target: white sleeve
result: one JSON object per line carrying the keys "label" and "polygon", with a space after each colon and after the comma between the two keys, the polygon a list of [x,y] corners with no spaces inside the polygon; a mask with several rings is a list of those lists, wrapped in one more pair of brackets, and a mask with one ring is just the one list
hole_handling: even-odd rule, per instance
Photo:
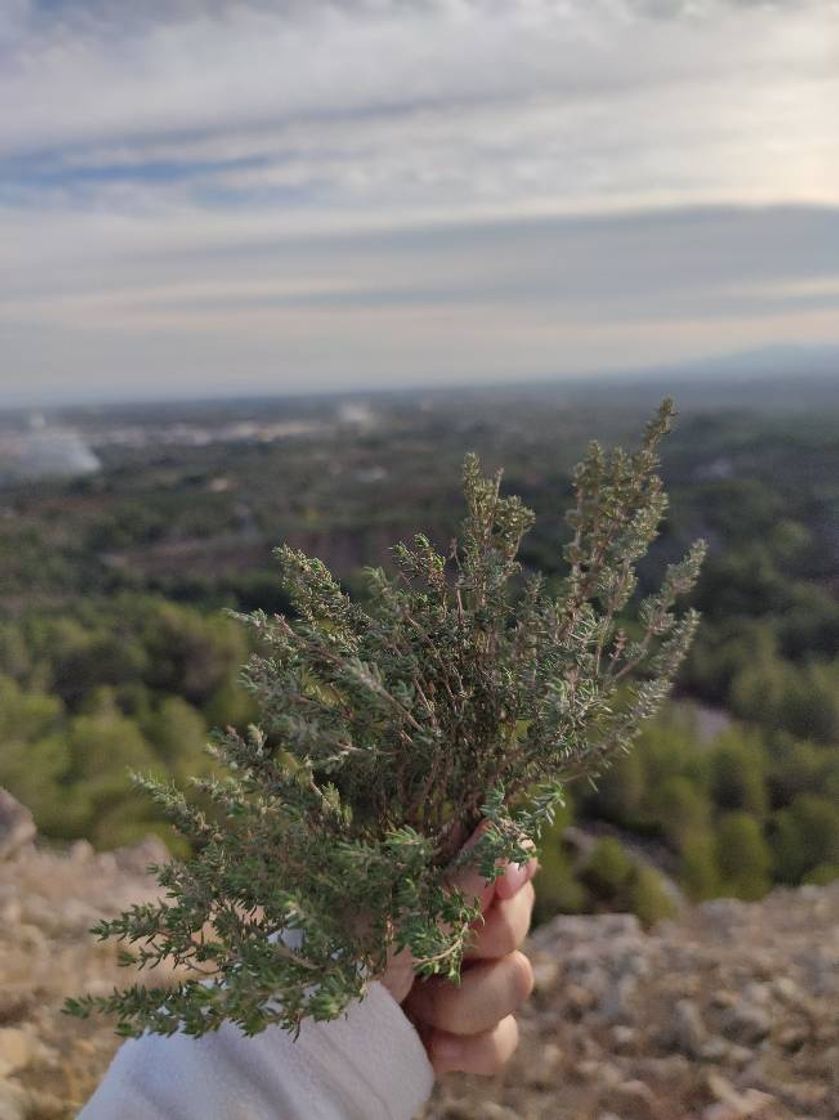
{"label": "white sleeve", "polygon": [[372,983],[363,1002],[353,1004],[343,1018],[326,1023],[304,1022],[297,1040],[276,1025],[249,1039],[230,1023],[198,1040],[181,1034],[167,1038],[150,1034],[123,1044],[101,1084],[77,1120],[410,1120],[429,1097],[434,1075],[419,1036],[389,992],[380,983]]}

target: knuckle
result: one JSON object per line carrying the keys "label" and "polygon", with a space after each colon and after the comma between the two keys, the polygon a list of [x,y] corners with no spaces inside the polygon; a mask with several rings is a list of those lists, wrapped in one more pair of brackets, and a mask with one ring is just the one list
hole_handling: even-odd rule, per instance
{"label": "knuckle", "polygon": [[453,1034],[462,1035],[468,1035],[475,1032],[475,1018],[474,999],[467,995],[462,988],[452,988],[441,992],[434,1008],[434,1024],[439,1028]]}
{"label": "knuckle", "polygon": [[518,1046],[520,1037],[518,1024],[513,1016],[508,1016],[500,1022],[493,1033],[487,1050],[485,1063],[486,1071],[489,1075],[494,1075],[502,1071]]}
{"label": "knuckle", "polygon": [[447,989],[431,980],[417,983],[409,995],[405,1005],[414,1017],[421,1022],[433,1027],[444,1027],[451,1014],[447,996]]}
{"label": "knuckle", "polygon": [[483,1063],[483,1071],[486,1076],[494,1076],[502,1071],[506,1063],[506,1056],[498,1045],[493,1045],[485,1056]]}
{"label": "knuckle", "polygon": [[520,1038],[520,1032],[518,1022],[514,1016],[510,1016],[504,1021],[506,1046],[504,1051],[505,1055],[505,1061],[509,1059],[519,1046]]}
{"label": "knuckle", "polygon": [[534,976],[532,967],[527,957],[519,951],[515,951],[510,957],[512,972],[512,981],[515,993],[520,1002],[526,1001],[532,993],[534,985]]}

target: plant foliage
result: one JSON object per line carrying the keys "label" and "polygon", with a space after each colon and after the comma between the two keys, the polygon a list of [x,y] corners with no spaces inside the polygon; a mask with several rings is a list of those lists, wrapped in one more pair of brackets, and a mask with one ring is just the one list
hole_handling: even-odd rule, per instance
{"label": "plant foliage", "polygon": [[[628,611],[636,587],[635,566],[655,537],[666,507],[656,453],[674,412],[667,400],[649,424],[638,451],[606,453],[594,442],[573,475],[575,503],[567,516],[573,534],[565,549],[567,573],[557,592],[537,573],[523,573],[515,557],[534,516],[517,497],[502,494],[500,473],[486,478],[475,455],[466,457],[463,477],[466,511],[460,538],[442,555],[422,534],[394,548],[395,574],[369,570],[371,594],[364,608],[349,599],[323,563],[284,545],[277,552],[295,616],[239,615],[262,639],[242,675],[262,714],[245,736],[230,728],[216,735],[211,746],[224,774],[192,782],[215,807],[202,812],[175,787],[138,779],[192,844],[192,858],[155,868],[166,897],[101,923],[94,932],[124,942],[126,962],[151,967],[165,959],[193,970],[173,988],[133,986],[107,997],[71,1001],[69,1010],[82,1016],[97,1008],[117,1014],[120,1033],[203,1033],[230,1019],[251,1035],[276,1022],[294,1032],[305,1018],[334,1019],[385,969],[389,953],[409,949],[419,974],[456,978],[477,912],[474,901],[447,886],[446,875],[468,860],[490,881],[502,860],[523,862],[574,778],[596,779],[661,704],[698,623],[695,611],[675,612],[676,599],[691,590],[702,560],[701,542],[668,568],[659,591]],[[486,825],[467,853],[462,842],[482,819]]]}

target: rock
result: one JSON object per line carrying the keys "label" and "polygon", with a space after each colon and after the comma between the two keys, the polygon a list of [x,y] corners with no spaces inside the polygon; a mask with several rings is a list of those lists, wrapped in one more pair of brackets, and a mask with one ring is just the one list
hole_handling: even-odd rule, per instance
{"label": "rock", "polygon": [[612,1090],[609,1099],[609,1107],[616,1107],[620,1115],[625,1117],[629,1120],[656,1120],[659,1114],[656,1105],[656,1098],[652,1089],[641,1080],[635,1079],[623,1083]]}
{"label": "rock", "polygon": [[23,907],[19,898],[11,897],[3,900],[0,904],[0,926],[7,928],[15,926],[19,924],[23,917]]}
{"label": "rock", "polygon": [[520,1115],[511,1109],[491,1101],[488,1101],[483,1107],[486,1120],[521,1120]]}
{"label": "rock", "polygon": [[773,1085],[771,1089],[789,1105],[802,1110],[809,1110],[818,1108],[824,1104],[830,1090],[829,1085],[801,1079],[794,1082]]}
{"label": "rock", "polygon": [[755,1089],[749,1089],[743,1095],[738,1095],[736,1100],[732,1101],[719,1102],[706,1108],[702,1115],[702,1120],[746,1120],[750,1118],[757,1120],[762,1116],[769,1120],[770,1113],[775,1103],[774,1098]]}
{"label": "rock", "polygon": [[9,1023],[22,1017],[35,1002],[35,996],[30,985],[24,982],[7,983],[0,986],[0,1023]]}
{"label": "rock", "polygon": [[584,951],[571,955],[566,964],[567,973],[571,982],[580,985],[593,995],[597,1000],[601,999],[606,992],[610,981],[609,974],[599,961],[595,959],[588,953]]}
{"label": "rock", "polygon": [[810,1036],[810,1031],[802,1022],[784,1027],[779,1033],[777,1037],[777,1043],[780,1048],[788,1053],[794,1053],[800,1050],[807,1042]]}
{"label": "rock", "polygon": [[541,954],[531,959],[534,983],[534,992],[541,993],[552,990],[556,986],[560,973],[560,965],[557,960],[546,955]]}
{"label": "rock", "polygon": [[600,999],[600,1012],[608,1022],[627,1021],[632,1015],[634,999],[638,988],[638,981],[634,975],[628,974],[611,983]]}
{"label": "rock", "polygon": [[43,931],[37,926],[24,921],[16,929],[16,939],[19,945],[31,955],[38,956],[48,953],[48,941]]}
{"label": "rock", "polygon": [[810,992],[817,996],[833,996],[839,993],[839,956],[834,952],[830,952],[824,945],[809,949],[800,955],[797,962],[804,973],[807,986]]}
{"label": "rock", "polygon": [[721,1031],[731,1040],[746,1046],[755,1046],[764,1040],[770,1033],[772,1022],[770,1015],[765,1009],[756,1005],[747,1003],[740,1003],[728,1009],[720,1020]]}
{"label": "rock", "polygon": [[84,839],[73,841],[68,851],[68,857],[72,863],[83,864],[89,863],[94,859],[96,854],[92,844],[88,841]]}
{"label": "rock", "polygon": [[782,976],[773,981],[772,986],[772,990],[775,996],[783,1002],[794,1006],[800,1002],[805,997],[798,985],[790,978],[790,977]]}
{"label": "rock", "polygon": [[39,1091],[30,1091],[28,1094],[26,1115],[33,1120],[66,1120],[67,1114],[67,1101],[50,1093]]}
{"label": "rock", "polygon": [[0,1120],[25,1120],[27,1111],[26,1104],[26,1095],[22,1089],[0,1080]]}
{"label": "rock", "polygon": [[629,937],[641,942],[644,936],[642,927],[638,918],[633,914],[623,913],[603,915],[602,920],[603,934],[607,941],[620,937]]}
{"label": "rock", "polygon": [[737,1091],[728,1079],[716,1072],[709,1072],[706,1078],[706,1084],[709,1091],[716,1100],[723,1101],[735,1100],[738,1096]]}
{"label": "rock", "polygon": [[34,1045],[33,1040],[29,1032],[19,1028],[8,1027],[0,1029],[0,1079],[25,1068],[31,1062],[34,1052]]}
{"label": "rock", "polygon": [[578,1075],[593,1083],[599,1089],[607,1089],[619,1085],[623,1080],[623,1074],[617,1066],[611,1063],[594,1060],[588,1060],[577,1063],[576,1071]]}
{"label": "rock", "polygon": [[0,788],[0,862],[14,857],[33,844],[36,837],[36,828],[32,814],[5,789]]}
{"label": "rock", "polygon": [[746,1120],[746,1118],[766,1115],[775,1103],[774,1098],[768,1094],[753,1088],[747,1090],[743,1093],[738,1092],[727,1079],[716,1073],[710,1073],[707,1079],[708,1089],[718,1102],[703,1111],[703,1120]]}
{"label": "rock", "polygon": [[611,1038],[614,1049],[619,1053],[624,1053],[632,1050],[636,1047],[639,1037],[638,1031],[633,1027],[621,1024],[613,1026],[611,1033]]}
{"label": "rock", "polygon": [[651,968],[650,962],[645,952],[645,943],[639,938],[628,939],[624,938],[621,943],[611,955],[610,966],[611,972],[619,978],[629,975],[636,978],[643,978],[650,974]]}
{"label": "rock", "polygon": [[746,904],[738,900],[726,898],[720,898],[702,904],[699,909],[712,932],[724,939],[729,938],[737,926],[741,924],[748,911]]}
{"label": "rock", "polygon": [[699,1057],[707,1038],[707,1031],[698,1006],[695,1001],[688,999],[681,999],[675,1004],[669,1029],[667,1033],[669,1042],[674,1048],[679,1050],[691,1057]]}
{"label": "rock", "polygon": [[555,1043],[546,1043],[539,1047],[526,1065],[524,1079],[527,1085],[534,1088],[551,1089],[556,1086],[564,1055],[562,1049]]}
{"label": "rock", "polygon": [[171,858],[170,853],[161,839],[153,835],[147,835],[144,839],[133,845],[120,849],[113,853],[117,869],[122,872],[142,876],[148,875],[148,867],[152,864],[164,864],[169,862]]}
{"label": "rock", "polygon": [[724,1061],[730,1050],[731,1044],[724,1039],[718,1036],[714,1036],[707,1041],[703,1046],[698,1056],[701,1060],[712,1063],[719,1063]]}
{"label": "rock", "polygon": [[771,1004],[772,1000],[772,988],[769,984],[760,982],[752,981],[743,989],[742,998],[748,1003],[755,1006],[765,1007]]}
{"label": "rock", "polygon": [[91,906],[81,900],[72,898],[68,900],[60,910],[60,919],[63,930],[72,934],[82,934],[89,930],[96,923],[100,916],[99,912]]}
{"label": "rock", "polygon": [[635,1063],[634,1068],[642,1079],[671,1084],[690,1076],[692,1065],[683,1054],[672,1054],[664,1058],[645,1058]]}
{"label": "rock", "polygon": [[726,1057],[728,1064],[738,1069],[743,1069],[751,1062],[754,1057],[753,1051],[746,1047],[735,1044],[729,1045]]}
{"label": "rock", "polygon": [[110,878],[118,874],[118,869],[117,858],[114,852],[101,852],[96,855],[95,864],[96,874],[103,878]]}
{"label": "rock", "polygon": [[596,995],[586,987],[579,984],[569,984],[563,988],[564,1000],[568,1008],[576,1018],[593,1007],[597,1000]]}

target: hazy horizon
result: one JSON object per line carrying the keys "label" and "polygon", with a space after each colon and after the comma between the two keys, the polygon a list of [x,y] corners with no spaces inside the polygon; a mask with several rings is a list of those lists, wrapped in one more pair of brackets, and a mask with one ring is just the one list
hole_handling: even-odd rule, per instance
{"label": "hazy horizon", "polygon": [[661,395],[688,396],[695,402],[701,399],[706,386],[709,398],[717,402],[728,388],[735,395],[750,387],[785,386],[790,376],[795,380],[789,386],[790,394],[802,393],[800,404],[805,407],[812,391],[819,392],[827,382],[839,389],[839,347],[784,347],[778,346],[725,354],[710,354],[683,363],[571,372],[565,375],[546,375],[531,377],[439,381],[418,379],[388,386],[372,384],[303,385],[290,381],[281,387],[233,387],[228,391],[183,394],[150,389],[145,395],[139,391],[133,396],[94,391],[51,396],[49,400],[23,395],[16,401],[0,400],[0,414],[32,413],[94,409],[196,407],[264,401],[274,403],[286,400],[298,402],[405,394],[411,396],[453,394],[518,392],[522,394],[569,391],[572,403],[590,397],[595,400],[601,392],[622,388],[657,391]]}

